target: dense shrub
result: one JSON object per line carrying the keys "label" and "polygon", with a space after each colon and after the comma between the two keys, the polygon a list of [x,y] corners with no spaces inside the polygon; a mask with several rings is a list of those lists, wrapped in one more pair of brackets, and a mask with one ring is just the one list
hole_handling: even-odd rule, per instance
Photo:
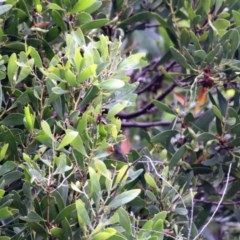
{"label": "dense shrub", "polygon": [[0,3],[1,28],[0,33],[0,117],[0,239],[91,239],[95,240],[140,239],[238,239],[239,203],[239,146],[240,141],[239,98],[239,81],[240,3],[233,1],[214,0],[208,1],[167,0],[143,1],[120,0],[104,1],[56,0],[52,1],[30,0],[4,1]]}

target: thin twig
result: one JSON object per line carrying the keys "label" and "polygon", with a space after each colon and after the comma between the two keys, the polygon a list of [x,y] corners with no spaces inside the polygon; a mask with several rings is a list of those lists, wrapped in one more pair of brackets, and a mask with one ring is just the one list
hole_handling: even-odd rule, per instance
{"label": "thin twig", "polygon": [[194,196],[192,190],[192,188],[190,188],[191,202],[191,209],[190,216],[189,225],[188,240],[190,240],[192,231],[193,221],[193,217],[194,213],[193,215],[194,209]]}
{"label": "thin twig", "polygon": [[227,175],[226,183],[221,197],[216,207],[216,208],[211,216],[207,222],[202,228],[201,231],[197,234],[193,240],[197,240],[204,231],[212,221],[213,219],[220,207],[226,194],[227,189],[229,181],[231,169],[232,167],[232,163],[230,163]]}
{"label": "thin twig", "polygon": [[[164,75],[163,73],[156,75],[156,77],[148,84],[142,88],[136,91],[137,94],[141,94],[147,91],[152,87],[156,84],[154,83],[161,81],[163,79]],[[176,63],[175,61],[173,62],[172,62],[167,66],[165,68],[166,71],[168,71],[177,64]],[[155,69],[159,64],[157,61],[153,66],[152,68]],[[145,71],[148,72],[149,72],[149,68],[145,68],[147,69],[144,69],[144,74],[142,75],[146,74]]]}
{"label": "thin twig", "polygon": [[[142,108],[134,112],[129,113],[123,112],[118,114],[118,117],[122,119],[130,119],[136,117],[137,117],[146,113],[152,108],[154,107],[154,104],[151,102]],[[160,101],[164,99],[177,85],[178,84],[174,83],[168,87],[165,91],[156,98],[156,100]]]}
{"label": "thin twig", "polygon": [[168,126],[173,122],[169,121],[162,121],[146,122],[139,122],[131,121],[125,122],[123,121],[121,125],[122,127],[127,128],[135,128],[133,127],[140,128],[146,128],[158,126]]}
{"label": "thin twig", "polygon": [[[218,202],[211,201],[207,200],[198,199],[194,199],[195,202],[200,203],[207,204],[218,205]],[[221,205],[226,206],[233,206],[240,205],[240,201],[230,201],[228,202],[222,202]]]}

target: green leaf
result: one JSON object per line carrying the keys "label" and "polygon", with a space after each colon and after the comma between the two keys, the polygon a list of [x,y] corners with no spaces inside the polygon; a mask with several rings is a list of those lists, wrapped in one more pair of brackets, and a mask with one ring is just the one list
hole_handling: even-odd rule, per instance
{"label": "green leaf", "polygon": [[110,238],[111,237],[116,235],[117,234],[117,230],[113,228],[107,228],[105,229],[99,233],[95,235],[92,239],[93,240],[105,240]]}
{"label": "green leaf", "polygon": [[[84,82],[85,81],[91,77],[94,78],[96,75],[97,66],[96,64],[92,64],[83,69],[77,77],[77,82],[80,83]],[[76,64],[77,66],[77,61],[79,66],[81,65],[81,60],[82,62],[81,55],[80,57],[78,53],[76,56],[75,54]],[[77,60],[76,58],[77,56]]]}
{"label": "green leaf", "polygon": [[83,141],[80,135],[79,135],[71,142],[71,146],[76,150],[82,154],[83,156],[87,156],[87,153],[84,146]]}
{"label": "green leaf", "polygon": [[55,10],[64,11],[66,11],[58,5],[59,4],[53,3],[48,3],[47,5],[47,9]]}
{"label": "green leaf", "polygon": [[183,156],[186,151],[186,146],[184,145],[182,146],[176,151],[172,157],[169,162],[169,169],[171,169],[175,166],[176,166],[179,161]]}
{"label": "green leaf", "polygon": [[17,164],[15,162],[11,161],[9,161],[5,162],[5,163],[1,165],[0,170],[0,176],[2,176],[7,173],[13,170],[17,167]]}
{"label": "green leaf", "polygon": [[29,230],[33,230],[34,231],[39,235],[43,237],[45,239],[47,239],[47,234],[48,236],[46,229],[46,227],[39,224],[35,222],[29,222],[28,221],[27,226],[29,229]]}
{"label": "green leaf", "polygon": [[[53,20],[56,24],[56,25],[60,27],[62,31],[65,31],[67,29],[66,24],[64,21],[63,17],[62,16],[58,11],[54,10],[52,12],[51,10],[51,15]],[[49,33],[46,34],[46,39],[48,40],[53,39],[57,38],[51,35],[53,34],[48,32]],[[56,30],[53,31],[54,35],[56,34]],[[49,31],[51,32],[51,28]]]}
{"label": "green leaf", "polygon": [[16,83],[16,75],[18,67],[17,64],[17,57],[16,53],[13,53],[10,57],[8,61],[8,65],[7,70],[8,78],[10,82],[12,87],[14,87]]}
{"label": "green leaf", "polygon": [[89,167],[88,172],[89,172],[90,180],[90,195],[93,199],[97,207],[99,207],[101,194],[101,188],[98,176],[97,175],[97,174],[93,168]]}
{"label": "green leaf", "polygon": [[5,5],[0,5],[0,15],[1,15],[9,11],[13,6],[10,4],[3,4]]}
{"label": "green leaf", "polygon": [[88,8],[96,2],[96,0],[89,0],[87,1],[77,1],[77,2],[73,7],[71,11],[72,14],[77,13],[84,10]]}
{"label": "green leaf", "polygon": [[52,236],[57,238],[61,240],[64,240],[64,236],[63,229],[58,227],[52,227],[50,230],[50,232]]}
{"label": "green leaf", "polygon": [[45,220],[35,212],[34,211],[30,211],[27,216],[20,218],[23,220],[27,222],[44,222],[47,220]]}
{"label": "green leaf", "polygon": [[69,85],[69,86],[73,87],[77,87],[78,85],[76,80],[76,76],[70,69],[66,69],[65,72],[65,79]]}
{"label": "green leaf", "polygon": [[75,204],[76,204],[76,208],[77,212],[78,222],[83,231],[87,230],[86,229],[86,226],[91,226],[91,223],[87,210],[86,210],[84,202],[80,199],[78,200],[77,200]]}
{"label": "green leaf", "polygon": [[62,210],[60,212],[55,219],[55,220],[57,223],[61,223],[61,222],[64,218],[68,218],[67,219],[71,217],[73,213],[76,209],[76,206],[74,202],[73,204],[71,204],[66,207]]}
{"label": "green leaf", "polygon": [[109,23],[109,19],[96,19],[98,20],[93,20],[84,24],[83,24],[80,26],[83,32],[84,31],[89,30],[97,28],[100,28],[104,26],[108,23]]}
{"label": "green leaf", "polygon": [[36,50],[36,49],[30,46],[29,48],[28,46],[28,51],[30,54],[30,55],[34,60],[35,65],[40,69],[41,67],[42,69],[42,62],[41,58],[39,54]]}
{"label": "green leaf", "polygon": [[24,115],[20,113],[13,113],[8,115],[1,121],[1,125],[2,124],[6,126],[16,126],[23,125],[23,123]]}
{"label": "green leaf", "polygon": [[173,150],[171,146],[171,142],[170,142],[172,137],[174,137],[177,133],[178,135],[178,131],[174,130],[168,130],[161,132],[158,134],[154,136],[153,135],[152,142],[153,143],[159,143],[165,148],[172,152]]}
{"label": "green leaf", "polygon": [[135,53],[137,54],[133,54],[128,57],[121,62],[118,67],[118,70],[125,71],[132,70],[143,67],[147,65],[147,61],[146,61],[142,58],[145,58],[146,54],[144,53]]}
{"label": "green leaf", "polygon": [[124,81],[123,81],[119,79],[110,79],[106,80],[100,83],[99,86],[104,89],[107,90],[113,90],[121,88],[125,85]]}
{"label": "green leaf", "polygon": [[30,107],[29,105],[25,107],[24,108],[24,122],[26,126],[27,129],[31,132],[33,131],[34,127],[35,120],[35,116],[33,114],[32,115],[30,111]]}
{"label": "green leaf", "polygon": [[131,239],[132,233],[132,224],[130,220],[129,214],[124,208],[120,207],[117,211],[116,213],[117,213],[119,217],[119,221],[121,228],[122,226],[125,231],[125,234],[124,235],[130,239]]}
{"label": "green leaf", "polygon": [[41,123],[41,127],[43,131],[47,136],[53,140],[54,140],[54,138],[49,125],[45,120],[42,120]]}
{"label": "green leaf", "polygon": [[223,120],[223,116],[222,116],[221,112],[217,106],[213,105],[212,108],[213,111],[216,117],[221,121]]}
{"label": "green leaf", "polygon": [[69,93],[69,91],[67,90],[65,90],[58,86],[52,88],[52,92],[56,94],[57,95],[61,95]]}
{"label": "green leaf", "polygon": [[191,70],[190,64],[189,66],[185,57],[184,57],[182,53],[180,53],[180,51],[173,47],[170,47],[170,50],[173,57],[181,66],[187,69],[189,69],[190,68]]}
{"label": "green leaf", "polygon": [[229,21],[225,19],[221,19],[219,18],[213,22],[213,26],[218,30],[220,30],[228,28],[230,25],[230,21]]}
{"label": "green leaf", "polygon": [[233,18],[237,26],[239,26],[240,24],[240,13],[238,11],[234,10],[232,10],[232,12]]}
{"label": "green leaf", "polygon": [[175,208],[174,211],[174,213],[181,215],[187,215],[188,214],[188,210],[185,208]]}
{"label": "green leaf", "polygon": [[72,143],[78,135],[78,132],[73,130],[69,130],[69,128],[66,132],[66,134],[63,138],[61,142],[57,148],[57,150],[60,150],[66,146]]}
{"label": "green leaf", "polygon": [[134,189],[132,190],[126,191],[116,196],[108,205],[109,208],[117,208],[124,205],[125,204],[132,201],[134,199],[140,194],[141,190],[139,189]]}
{"label": "green leaf", "polygon": [[106,117],[108,119],[110,119],[116,115],[120,112],[126,107],[127,107],[128,103],[127,101],[122,101],[124,102],[120,102],[116,104],[110,108]]}
{"label": "green leaf", "polygon": [[144,175],[144,178],[147,184],[151,187],[156,191],[160,190],[159,189],[154,179],[150,173],[148,172],[147,171]]}
{"label": "green leaf", "polygon": [[9,240],[12,239],[6,236],[0,236],[0,240]]}
{"label": "green leaf", "polygon": [[176,116],[176,112],[168,106],[165,104],[159,101],[155,100],[153,102],[155,106],[164,112],[167,112],[168,113]]}
{"label": "green leaf", "polygon": [[11,210],[10,212],[8,207],[3,207],[1,208],[0,209],[0,221],[2,221],[12,216]]}
{"label": "green leaf", "polygon": [[97,96],[99,92],[99,88],[97,86],[93,85],[94,86],[91,86],[89,90],[86,93],[83,99],[80,104],[80,108],[84,108],[85,107]]}
{"label": "green leaf", "polygon": [[139,12],[130,17],[126,19],[125,19],[119,23],[118,27],[122,28],[123,27],[128,27],[126,26],[143,20],[144,19],[153,19],[158,21],[163,27],[167,27],[167,24],[165,20],[158,14],[153,12],[147,11],[141,11],[143,12]]}

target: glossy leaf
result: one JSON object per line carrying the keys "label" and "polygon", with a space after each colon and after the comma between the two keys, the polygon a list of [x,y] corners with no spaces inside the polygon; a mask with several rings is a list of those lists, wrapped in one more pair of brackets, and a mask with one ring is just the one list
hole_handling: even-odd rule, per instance
{"label": "glossy leaf", "polygon": [[66,146],[72,143],[78,135],[78,132],[76,131],[70,130],[68,131],[67,131],[65,135],[61,141],[61,142],[58,147],[57,149],[60,150]]}
{"label": "glossy leaf", "polygon": [[109,208],[117,208],[126,204],[127,203],[131,202],[134,199],[140,194],[141,190],[139,189],[134,189],[132,190],[126,191],[116,196],[108,205]]}
{"label": "glossy leaf", "polygon": [[87,1],[78,1],[73,7],[71,11],[72,14],[73,12],[73,14],[84,10],[90,7],[97,1],[95,0],[89,0]]}

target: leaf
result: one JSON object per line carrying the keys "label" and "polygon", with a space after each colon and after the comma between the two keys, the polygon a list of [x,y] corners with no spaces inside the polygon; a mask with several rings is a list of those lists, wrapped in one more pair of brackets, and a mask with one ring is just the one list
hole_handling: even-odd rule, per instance
{"label": "leaf", "polygon": [[183,55],[183,54],[179,52],[180,51],[173,47],[170,47],[170,50],[173,57],[181,66],[187,69],[190,69],[188,68],[192,69],[191,68],[189,64],[188,64],[186,59]]}
{"label": "leaf", "polygon": [[160,144],[165,148],[172,152],[173,149],[171,149],[171,142],[170,142],[172,137],[174,137],[177,133],[178,135],[178,131],[174,130],[167,130],[162,132],[161,132],[158,134],[152,137],[152,143],[158,143]]}
{"label": "leaf", "polygon": [[0,209],[0,221],[2,221],[12,216],[11,210],[10,212],[8,207],[3,207],[1,208]]}
{"label": "leaf", "polygon": [[230,21],[229,21],[225,19],[218,18],[217,20],[216,20],[212,23],[214,27],[218,30],[220,30],[228,28],[230,25]]}
{"label": "leaf", "polygon": [[143,58],[147,55],[144,53],[136,53],[131,55],[122,61],[118,66],[118,70],[125,71],[132,70],[143,67],[147,65],[147,61],[143,60]]}
{"label": "leaf", "polygon": [[132,224],[130,220],[129,214],[124,208],[120,207],[117,211],[116,213],[118,214],[119,218],[119,220],[120,226],[124,228],[125,232],[125,236],[129,238],[127,239],[131,239],[132,233]]}
{"label": "leaf", "polygon": [[176,151],[172,157],[169,162],[169,169],[172,169],[176,164],[177,166],[177,164],[182,157],[186,151],[186,146],[184,145],[182,146]]}
{"label": "leaf", "polygon": [[99,86],[104,89],[107,90],[113,90],[121,88],[125,85],[124,81],[123,81],[119,79],[110,79],[106,80],[100,83]]}
{"label": "leaf", "polygon": [[227,113],[228,106],[228,102],[219,90],[217,88],[217,94],[219,106],[219,110],[221,111],[222,116],[223,116],[225,117]]}
{"label": "leaf", "polygon": [[158,14],[153,12],[147,11],[141,11],[143,12],[139,12],[130,17],[126,19],[125,19],[119,23],[118,27],[123,28],[123,27],[127,27],[127,25],[133,24],[133,23],[141,21],[144,19],[153,19],[158,21],[163,27],[167,27],[167,24],[165,20]]}
{"label": "leaf", "polygon": [[10,81],[12,87],[14,87],[16,83],[16,73],[18,68],[17,63],[17,57],[16,53],[13,53],[10,57],[8,61],[7,73],[9,81]]}
{"label": "leaf", "polygon": [[15,162],[11,161],[9,161],[5,162],[5,163],[1,165],[0,170],[0,176],[2,176],[7,173],[13,170],[17,167],[17,164]]}
{"label": "leaf", "polygon": [[30,111],[30,107],[29,105],[25,107],[24,108],[24,122],[26,126],[27,129],[31,132],[33,131],[34,127],[35,120],[35,116],[33,114],[32,115]]}
{"label": "leaf", "polygon": [[28,222],[44,222],[45,220],[35,212],[34,211],[30,211],[27,216],[23,217],[21,217],[21,220]]}
{"label": "leaf", "polygon": [[0,5],[0,15],[1,15],[9,11],[13,6],[10,4],[3,4],[5,5]]}
{"label": "leaf", "polygon": [[239,26],[240,24],[240,13],[238,11],[234,10],[232,10],[232,12],[233,18],[237,26]]}
{"label": "leaf", "polygon": [[39,54],[36,50],[36,49],[30,46],[28,49],[28,51],[30,54],[30,55],[34,60],[35,65],[40,69],[41,67],[42,69],[42,62],[41,58]]}
{"label": "leaf", "polygon": [[73,204],[71,204],[66,207],[62,210],[61,210],[55,219],[56,223],[61,223],[61,222],[64,218],[68,218],[67,219],[71,217],[73,213],[76,209],[76,206],[74,202]]}
{"label": "leaf", "polygon": [[47,136],[53,140],[54,140],[54,138],[49,125],[45,120],[42,120],[41,123],[41,127],[43,131]]}
{"label": "leaf", "polygon": [[71,11],[72,14],[77,13],[86,9],[90,7],[96,2],[96,0],[92,0],[84,1],[80,0],[82,1],[77,1],[77,2],[73,7]]}
{"label": "leaf", "polygon": [[78,136],[71,142],[71,146],[76,150],[82,154],[83,156],[87,156],[87,153],[84,146],[83,141],[80,135],[78,133]]}
{"label": "leaf", "polygon": [[135,189],[127,191],[126,191],[116,196],[108,205],[109,208],[117,208],[127,203],[132,201],[134,199],[140,194],[141,190],[139,189]]}
{"label": "leaf", "polygon": [[0,236],[0,240],[10,240],[12,239],[6,236]]}
{"label": "leaf", "polygon": [[110,108],[106,117],[108,119],[110,119],[116,115],[120,112],[126,107],[127,107],[128,103],[127,101],[122,101],[124,102],[120,102],[116,104]]}
{"label": "leaf", "polygon": [[97,86],[93,85],[86,93],[84,96],[84,97],[80,104],[80,108],[84,108],[85,107],[97,96],[99,92],[99,88]]}
{"label": "leaf", "polygon": [[95,235],[92,239],[93,240],[104,240],[108,239],[113,236],[115,236],[116,233],[117,235],[117,230],[113,228],[107,228],[105,229],[99,233]]}
{"label": "leaf", "polygon": [[155,106],[164,112],[171,114],[176,116],[176,112],[168,106],[165,104],[157,100],[154,100],[153,102]]}
{"label": "leaf", "polygon": [[188,210],[185,208],[175,208],[174,211],[174,213],[181,215],[187,215],[188,214]]}
{"label": "leaf", "polygon": [[64,11],[66,11],[58,5],[59,4],[53,3],[48,3],[47,5],[47,9],[55,10]]}
{"label": "leaf", "polygon": [[2,124],[6,126],[16,126],[23,125],[23,123],[24,115],[20,113],[13,113],[8,115],[1,121],[1,125]]}
{"label": "leaf", "polygon": [[1,147],[0,154],[0,161],[4,160],[6,156],[9,144],[7,143],[6,143]]}
{"label": "leaf", "polygon": [[109,23],[109,19],[96,19],[98,20],[93,20],[84,24],[83,24],[80,26],[83,32],[84,31],[89,30],[97,28],[100,28],[104,26]]}
{"label": "leaf", "polygon": [[76,208],[77,212],[78,222],[83,231],[87,230],[84,228],[87,226],[91,226],[91,223],[87,210],[86,210],[84,202],[80,199],[78,200],[77,200],[75,204],[76,204]]}
{"label": "leaf", "polygon": [[72,143],[78,135],[78,132],[73,130],[69,130],[69,128],[66,132],[66,134],[63,138],[61,142],[57,148],[57,150],[60,150],[66,146]]}
{"label": "leaf", "polygon": [[93,199],[97,207],[99,207],[101,194],[101,188],[98,176],[97,175],[97,174],[93,168],[89,167],[88,172],[89,172],[90,180],[90,195]]}
{"label": "leaf", "polygon": [[[77,77],[77,82],[80,83],[81,83],[85,81],[91,77],[92,77],[92,78],[96,76],[97,65],[96,64],[92,64],[83,69]],[[75,61],[77,66],[77,61],[79,66],[80,65],[82,60],[81,61],[81,56],[78,56],[76,53],[75,58],[76,60]],[[77,56],[78,60],[76,58]]]}
{"label": "leaf", "polygon": [[67,90],[65,90],[60,87],[57,86],[52,88],[52,92],[56,94],[57,95],[61,95],[69,93],[69,91]]}
{"label": "leaf", "polygon": [[29,229],[29,230],[33,230],[34,231],[39,235],[43,237],[45,239],[47,239],[47,234],[48,236],[46,229],[46,228],[39,224],[35,222],[29,222],[28,221],[27,226]]}
{"label": "leaf", "polygon": [[221,112],[217,106],[213,105],[212,108],[213,111],[215,115],[218,119],[222,121],[223,120],[223,116],[222,116]]}
{"label": "leaf", "polygon": [[144,178],[147,184],[151,187],[156,191],[160,190],[159,189],[154,179],[150,173],[148,172],[147,171],[144,175]]}

